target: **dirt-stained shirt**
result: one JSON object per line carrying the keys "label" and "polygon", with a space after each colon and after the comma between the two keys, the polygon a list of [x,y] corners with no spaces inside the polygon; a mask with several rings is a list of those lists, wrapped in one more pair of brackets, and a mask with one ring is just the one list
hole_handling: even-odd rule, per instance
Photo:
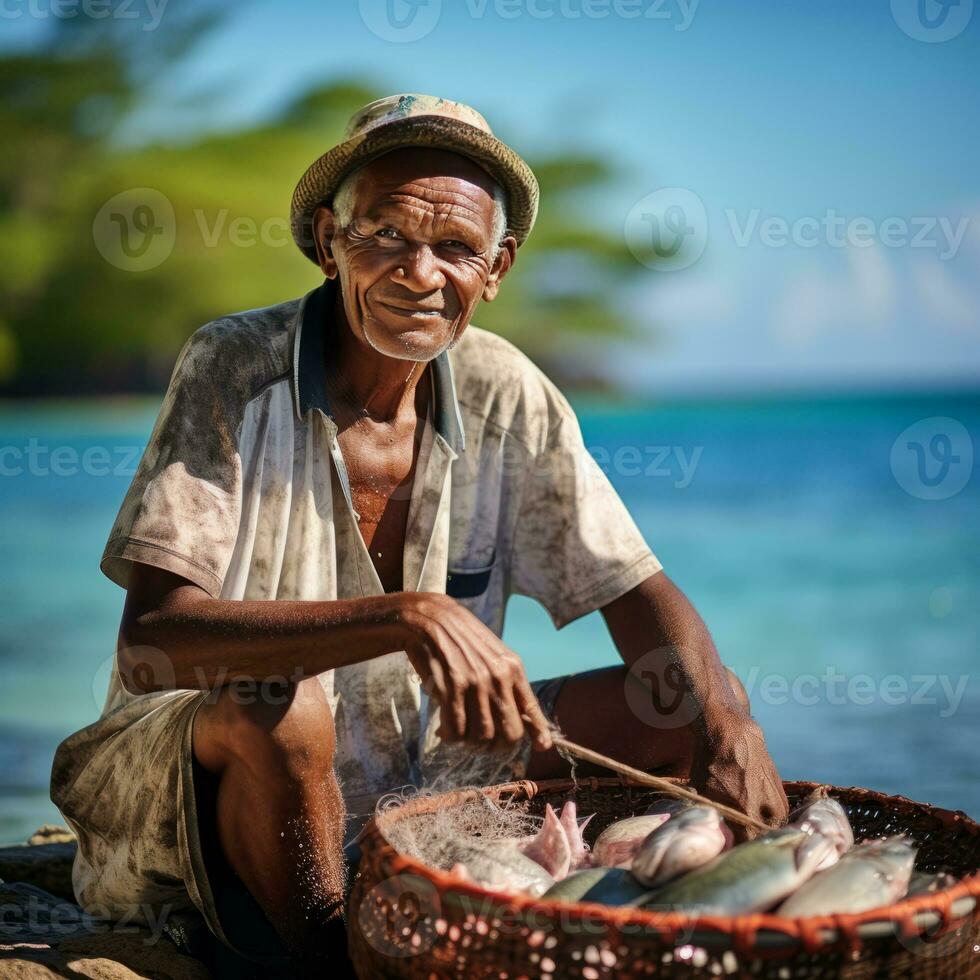
{"label": "dirt-stained shirt", "polygon": [[[335,286],[329,281],[301,299],[220,318],[196,331],[180,354],[152,436],[108,538],[101,566],[107,576],[125,588],[134,562],[156,566],[184,577],[215,597],[236,600],[328,600],[381,594],[382,586],[359,531],[350,488],[325,388],[324,355]],[[508,597],[517,592],[541,601],[558,627],[614,600],[661,568],[620,499],[584,445],[575,414],[562,394],[527,357],[502,338],[470,325],[456,346],[431,362],[434,401],[417,463],[404,547],[404,589],[450,593],[499,635]],[[397,786],[430,782],[473,758],[473,752],[443,745],[436,736],[438,709],[429,702],[404,653],[397,652],[319,675],[336,718],[336,771],[348,805],[357,806]],[[135,697],[126,692],[114,671],[105,714],[140,703],[147,712],[178,691]],[[485,772],[459,768],[460,781],[490,780],[507,772],[507,760],[486,753]]]}

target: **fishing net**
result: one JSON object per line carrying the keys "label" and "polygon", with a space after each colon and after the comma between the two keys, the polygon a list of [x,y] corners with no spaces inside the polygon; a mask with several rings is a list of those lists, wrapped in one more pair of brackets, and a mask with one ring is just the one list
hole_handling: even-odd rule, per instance
{"label": "fishing net", "polygon": [[540,830],[543,818],[531,814],[515,802],[499,801],[474,787],[459,789],[456,804],[450,807],[438,807],[422,811],[416,806],[420,797],[436,797],[437,791],[431,788],[420,790],[407,788],[382,798],[377,805],[375,820],[377,828],[396,851],[434,868],[448,870],[454,862],[454,856],[466,842],[507,840],[529,836]]}

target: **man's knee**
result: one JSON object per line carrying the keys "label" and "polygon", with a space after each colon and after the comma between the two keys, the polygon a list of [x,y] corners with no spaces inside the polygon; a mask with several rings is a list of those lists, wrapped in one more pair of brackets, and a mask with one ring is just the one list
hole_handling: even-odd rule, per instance
{"label": "man's knee", "polygon": [[751,713],[751,707],[748,695],[744,686],[738,677],[731,669],[726,667],[726,672],[731,686],[736,698],[740,705],[746,713]]}
{"label": "man's knee", "polygon": [[332,713],[319,679],[314,677],[295,683],[234,684],[223,688],[198,711],[194,733],[194,751],[199,762],[209,771],[216,772],[235,760],[260,768],[271,766],[285,773],[295,768],[332,766],[335,738]]}

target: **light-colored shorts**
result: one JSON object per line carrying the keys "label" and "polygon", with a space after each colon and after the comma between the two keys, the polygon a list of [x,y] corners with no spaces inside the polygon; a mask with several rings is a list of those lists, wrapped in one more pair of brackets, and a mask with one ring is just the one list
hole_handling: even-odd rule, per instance
{"label": "light-colored shorts", "polygon": [[[141,697],[67,738],[56,751],[50,795],[77,836],[79,847],[73,871],[74,890],[79,904],[93,914],[158,927],[175,915],[197,910],[217,937],[232,947],[221,923],[203,852],[196,791],[192,736],[195,713],[209,696],[208,692],[186,691],[161,700],[159,695],[146,695],[161,702],[151,711]],[[546,715],[553,720],[556,702],[565,677],[533,682],[532,687]],[[512,778],[523,777],[531,751],[529,742],[517,756]],[[350,814],[358,829],[373,807],[364,812]]]}

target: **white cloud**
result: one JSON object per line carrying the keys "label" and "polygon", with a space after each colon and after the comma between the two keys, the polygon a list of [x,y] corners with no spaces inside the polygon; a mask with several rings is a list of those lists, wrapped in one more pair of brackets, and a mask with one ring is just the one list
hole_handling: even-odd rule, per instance
{"label": "white cloud", "polygon": [[673,274],[658,274],[652,279],[650,287],[641,291],[635,305],[638,315],[653,326],[669,329],[687,329],[701,325],[717,326],[731,320],[738,310],[738,290],[734,283],[718,275],[692,271]]}
{"label": "white cloud", "polygon": [[823,333],[860,328],[880,330],[888,327],[894,319],[898,300],[896,280],[889,261],[883,250],[876,246],[869,248],[849,248],[843,253],[848,266],[840,275],[832,275],[815,265],[793,278],[773,302],[771,318],[772,329],[776,336],[791,344],[803,344]]}
{"label": "white cloud", "polygon": [[911,271],[912,283],[924,315],[932,322],[959,330],[975,330],[980,332],[980,299],[959,282],[944,265],[935,261],[923,262],[914,264]]}

